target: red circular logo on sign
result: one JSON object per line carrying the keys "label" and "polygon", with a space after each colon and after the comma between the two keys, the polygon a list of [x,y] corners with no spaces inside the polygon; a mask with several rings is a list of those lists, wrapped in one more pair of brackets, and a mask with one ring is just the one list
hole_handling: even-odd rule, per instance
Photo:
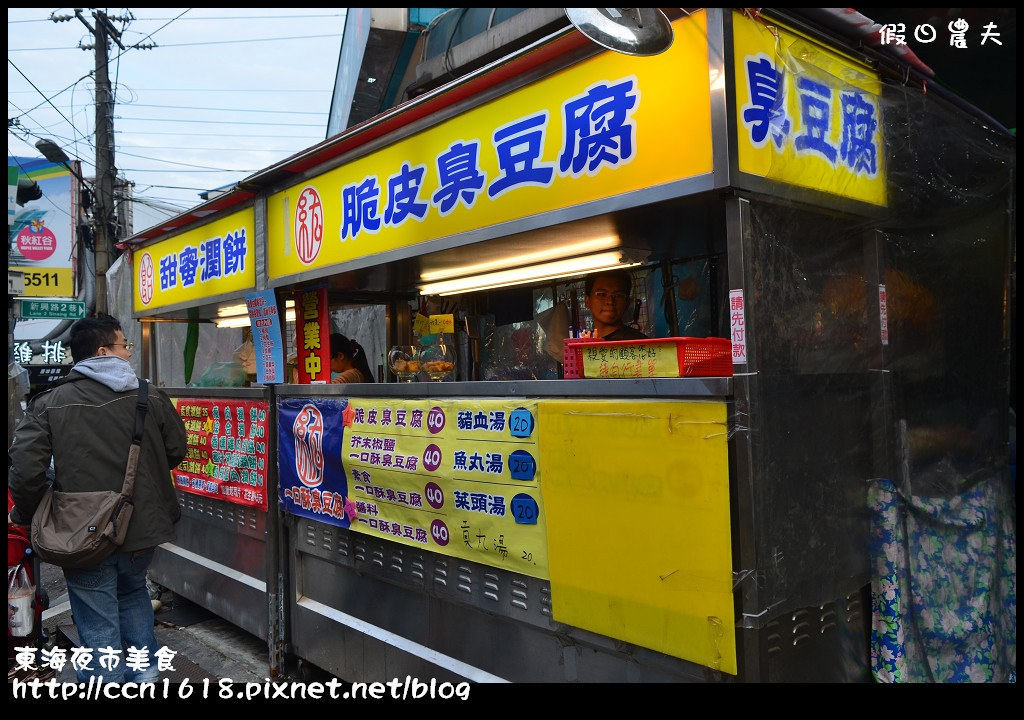
{"label": "red circular logo on sign", "polygon": [[302,191],[296,204],[294,219],[294,243],[298,257],[303,264],[309,265],[317,258],[323,242],[324,226],[323,208],[319,194],[313,187],[307,186]]}
{"label": "red circular logo on sign", "polygon": [[57,239],[53,232],[44,226],[35,229],[31,226],[25,226],[17,235],[17,250],[29,261],[40,261],[48,259],[57,251]]}
{"label": "red circular logo on sign", "polygon": [[138,278],[140,298],[144,305],[148,305],[153,298],[154,292],[155,277],[154,264],[151,256],[148,252],[143,254],[139,262]]}

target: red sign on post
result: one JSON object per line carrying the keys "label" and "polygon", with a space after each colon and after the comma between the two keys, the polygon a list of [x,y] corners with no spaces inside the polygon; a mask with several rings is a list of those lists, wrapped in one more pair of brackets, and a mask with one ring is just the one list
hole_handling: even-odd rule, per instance
{"label": "red sign on post", "polygon": [[187,456],[173,472],[175,485],[183,491],[213,497],[237,504],[257,507],[264,510],[268,508],[267,485],[268,459],[268,420],[269,406],[266,401],[244,401],[232,399],[177,398],[175,404],[187,430]]}
{"label": "red sign on post", "polygon": [[28,261],[40,261],[49,259],[56,251],[58,240],[52,231],[41,221],[34,221],[19,232],[17,238],[17,249]]}
{"label": "red sign on post", "polygon": [[296,291],[294,296],[296,316],[296,345],[298,382],[304,384],[320,384],[329,383],[331,378],[330,359],[330,329],[328,313],[328,296],[326,287]]}

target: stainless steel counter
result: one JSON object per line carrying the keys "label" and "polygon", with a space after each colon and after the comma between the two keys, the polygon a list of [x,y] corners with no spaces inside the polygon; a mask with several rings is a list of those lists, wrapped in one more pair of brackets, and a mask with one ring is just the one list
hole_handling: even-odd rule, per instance
{"label": "stainless steel counter", "polygon": [[349,395],[363,397],[410,397],[414,398],[445,397],[597,397],[601,398],[622,397],[655,398],[721,398],[732,394],[732,377],[702,377],[696,378],[594,379],[451,382],[371,383],[339,385],[306,385],[286,384],[275,386],[279,396],[293,396]]}

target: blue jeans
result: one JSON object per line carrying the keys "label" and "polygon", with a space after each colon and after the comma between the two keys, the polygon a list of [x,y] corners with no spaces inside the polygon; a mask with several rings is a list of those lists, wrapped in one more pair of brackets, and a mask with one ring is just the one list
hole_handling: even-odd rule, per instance
{"label": "blue jeans", "polygon": [[[154,554],[154,548],[146,550],[114,553],[95,566],[82,569],[63,569],[73,617],[79,636],[79,647],[90,650],[93,658],[86,668],[75,667],[78,682],[88,682],[90,676],[101,676],[104,682],[156,682],[160,677],[155,653],[158,649],[154,628],[154,613],[146,582],[147,571]],[[116,665],[101,661],[106,647],[118,650]],[[73,648],[68,654],[68,661],[73,662]]]}

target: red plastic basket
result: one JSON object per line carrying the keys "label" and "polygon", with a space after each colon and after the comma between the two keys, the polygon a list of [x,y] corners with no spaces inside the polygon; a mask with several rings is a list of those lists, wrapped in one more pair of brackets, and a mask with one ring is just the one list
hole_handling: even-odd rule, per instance
{"label": "red plastic basket", "polygon": [[598,343],[603,342],[597,338],[564,338],[563,363],[563,377],[569,379],[575,379],[583,377],[583,369],[582,354],[580,345],[586,343]]}
{"label": "red plastic basket", "polygon": [[[563,366],[565,378],[585,378],[584,360],[583,351],[585,346],[589,348],[607,348],[612,349],[659,345],[671,343],[675,345],[680,377],[729,377],[733,376],[732,344],[730,339],[712,337],[704,338],[678,337],[674,338],[654,338],[643,340],[605,341],[586,338],[569,338],[564,340],[564,361]],[[601,377],[637,377],[636,373],[616,375],[612,374]]]}

